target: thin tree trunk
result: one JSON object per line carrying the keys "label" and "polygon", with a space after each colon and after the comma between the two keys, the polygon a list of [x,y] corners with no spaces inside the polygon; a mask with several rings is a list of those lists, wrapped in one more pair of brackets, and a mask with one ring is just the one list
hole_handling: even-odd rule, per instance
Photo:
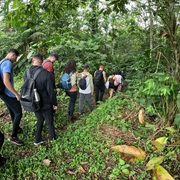
{"label": "thin tree trunk", "polygon": [[150,45],[150,57],[149,55],[150,59],[152,58],[152,54],[151,50],[153,49],[153,19],[151,7],[151,0],[148,0],[148,5],[149,13],[150,17],[149,15],[150,19],[150,26],[149,31],[150,29],[150,35],[149,33],[150,37],[150,43],[149,41]]}

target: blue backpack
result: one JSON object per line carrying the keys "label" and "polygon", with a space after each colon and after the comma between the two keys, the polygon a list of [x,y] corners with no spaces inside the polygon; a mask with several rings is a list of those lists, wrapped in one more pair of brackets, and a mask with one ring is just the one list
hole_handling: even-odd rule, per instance
{"label": "blue backpack", "polygon": [[61,83],[62,89],[66,90],[70,90],[72,87],[72,83],[71,85],[70,79],[72,75],[72,73],[69,74],[65,73],[64,73],[61,78]]}

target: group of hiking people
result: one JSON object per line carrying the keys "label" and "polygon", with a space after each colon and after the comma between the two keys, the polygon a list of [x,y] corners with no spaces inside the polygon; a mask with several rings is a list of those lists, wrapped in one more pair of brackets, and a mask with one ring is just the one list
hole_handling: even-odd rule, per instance
{"label": "group of hiking people", "polygon": [[[38,97],[35,93],[35,98],[40,98],[40,106],[38,110],[33,111],[37,119],[36,127],[36,131],[34,144],[36,146],[45,142],[45,139],[42,138],[42,132],[44,121],[45,121],[48,127],[50,136],[50,140],[54,140],[58,138],[58,136],[55,132],[54,124],[53,120],[54,116],[54,111],[56,111],[58,107],[57,105],[56,90],[57,87],[64,88],[58,84],[57,86],[55,82],[55,76],[53,64],[58,58],[58,54],[52,53],[47,59],[43,60],[43,56],[40,54],[36,54],[33,56],[31,61],[32,65],[24,74],[24,85],[30,83],[33,79],[35,83],[35,88],[32,90],[36,90],[38,93]],[[80,115],[84,113],[84,108],[83,104],[85,100],[90,111],[94,110],[93,109],[93,94],[95,88],[95,101],[96,105],[103,100],[103,96],[105,92],[105,88],[109,88],[109,94],[111,98],[114,91],[120,90],[120,84],[122,87],[123,79],[124,77],[118,73],[114,73],[107,78],[104,70],[104,66],[101,65],[98,70],[94,72],[94,79],[91,73],[90,75],[89,69],[89,65],[85,64],[83,67],[83,71],[79,74],[76,70],[76,60],[69,60],[65,66],[64,73],[71,74],[66,83],[71,83],[70,89],[66,90],[65,89],[66,95],[70,97],[68,109],[68,118],[70,122],[75,120],[74,113],[75,105],[77,97],[79,90],[79,113]],[[7,107],[9,113],[12,121],[12,131],[11,135],[8,140],[12,143],[20,146],[24,144],[23,141],[18,138],[18,134],[23,133],[22,127],[20,127],[20,123],[22,116],[22,105],[26,111],[27,102],[23,102],[27,95],[18,93],[14,87],[13,63],[18,59],[19,53],[16,49],[10,49],[4,59],[0,61],[0,76],[1,82],[4,86],[4,90],[0,90],[0,97]],[[0,150],[2,146],[4,141],[4,134],[0,132]],[[6,158],[0,155],[0,167],[6,162]],[[26,92],[29,92],[31,88],[25,87]],[[77,86],[77,81],[79,83]]]}

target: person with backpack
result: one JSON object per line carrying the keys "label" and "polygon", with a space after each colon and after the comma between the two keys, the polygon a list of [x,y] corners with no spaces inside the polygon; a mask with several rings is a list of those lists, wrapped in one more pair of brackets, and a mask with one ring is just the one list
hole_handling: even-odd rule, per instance
{"label": "person with backpack", "polygon": [[98,101],[102,101],[103,100],[103,96],[105,92],[106,75],[106,74],[104,70],[104,66],[101,65],[99,68],[99,70],[95,71],[94,76],[95,93],[95,101],[97,105],[98,103]]}
{"label": "person with backpack", "polygon": [[22,116],[22,110],[20,102],[20,96],[18,92],[14,89],[14,81],[13,66],[13,62],[15,62],[16,61],[18,56],[19,56],[19,52],[15,49],[10,49],[8,52],[8,53],[4,59],[2,61],[1,59],[0,72],[1,79],[2,79],[5,86],[5,91],[0,94],[0,98],[3,100],[6,105],[10,115],[12,122],[12,132],[10,137],[8,140],[12,143],[16,144],[17,145],[23,145],[23,142],[17,137],[18,135],[18,133],[22,133],[22,129],[19,127]]}
{"label": "person with backpack", "polygon": [[[5,158],[0,154],[0,167],[1,167],[5,164],[7,159]],[[4,142],[4,135],[1,131],[0,134],[0,151],[2,147],[2,146]]]}
{"label": "person with backpack", "polygon": [[[69,60],[65,67],[64,74],[69,75],[68,80],[69,78],[69,82],[66,83],[71,87],[67,89],[65,89],[66,95],[70,97],[68,109],[68,120],[70,121],[74,121],[75,117],[74,116],[74,110],[77,97],[77,88],[76,81],[77,83],[78,73],[76,71],[76,61],[74,60]],[[62,84],[64,84],[63,81]]]}
{"label": "person with backpack", "polygon": [[58,60],[58,54],[54,53],[51,53],[53,54],[49,54],[51,55],[43,61],[42,66],[42,67],[51,73],[52,73],[53,78],[54,82],[53,84],[54,86],[54,90],[55,88],[55,80],[54,65],[55,61]]}
{"label": "person with backpack", "polygon": [[[36,131],[34,146],[35,144],[36,146],[45,142],[45,139],[42,138],[42,131],[44,122],[45,120],[48,127],[50,136],[50,140],[57,139],[58,136],[56,135],[54,126],[53,117],[53,110],[57,110],[57,101],[53,86],[53,78],[51,74],[49,72],[42,68],[43,57],[41,54],[37,54],[33,56],[32,61],[32,65],[28,71],[30,72],[30,76],[33,77],[36,72],[40,70],[39,69],[41,70],[35,80],[36,88],[41,102],[41,106],[39,110],[35,111],[34,111],[36,118],[37,116]],[[26,81],[28,77],[27,76],[27,72],[26,70],[24,77],[24,81]]]}
{"label": "person with backpack", "polygon": [[83,110],[83,104],[84,100],[86,100],[89,110],[91,111],[93,110],[92,101],[92,97],[94,89],[93,81],[92,76],[89,72],[89,70],[88,72],[89,67],[86,63],[83,68],[83,72],[78,74],[82,75],[81,76],[81,79],[79,81],[79,111],[80,115],[84,113]]}

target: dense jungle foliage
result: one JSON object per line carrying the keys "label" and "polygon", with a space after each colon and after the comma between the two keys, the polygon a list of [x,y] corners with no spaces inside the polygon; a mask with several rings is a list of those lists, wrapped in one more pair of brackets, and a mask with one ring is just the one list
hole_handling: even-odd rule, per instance
{"label": "dense jungle foliage", "polygon": [[[180,26],[180,2],[176,0],[98,0],[43,0],[1,0],[0,7],[0,59],[4,58],[9,48],[17,48],[22,54],[14,65],[15,79],[15,89],[20,90],[24,70],[31,66],[31,57],[36,53],[42,53],[45,59],[52,52],[57,52],[61,58],[55,63],[56,81],[58,82],[68,60],[76,59],[78,72],[82,71],[83,64],[88,63],[92,74],[103,63],[107,76],[115,71],[125,71],[128,86],[126,91],[117,94],[114,98],[108,99],[108,89],[102,103],[90,113],[88,112],[82,116],[77,115],[78,108],[76,104],[76,113],[77,119],[75,123],[68,123],[67,116],[68,98],[63,91],[59,89],[57,95],[59,108],[56,113],[55,125],[60,138],[52,142],[48,141],[42,146],[34,147],[33,144],[36,119],[32,113],[23,112],[22,124],[24,133],[20,137],[26,142],[24,147],[13,146],[7,140],[12,128],[8,113],[2,101],[0,101],[0,130],[4,132],[6,139],[1,153],[10,157],[5,166],[0,169],[0,179],[8,180],[35,179],[53,180],[68,179],[96,179],[143,180],[154,179],[163,180],[180,179],[180,130],[180,96],[179,91],[180,73]],[[48,131],[45,125],[43,134],[48,140]]]}

